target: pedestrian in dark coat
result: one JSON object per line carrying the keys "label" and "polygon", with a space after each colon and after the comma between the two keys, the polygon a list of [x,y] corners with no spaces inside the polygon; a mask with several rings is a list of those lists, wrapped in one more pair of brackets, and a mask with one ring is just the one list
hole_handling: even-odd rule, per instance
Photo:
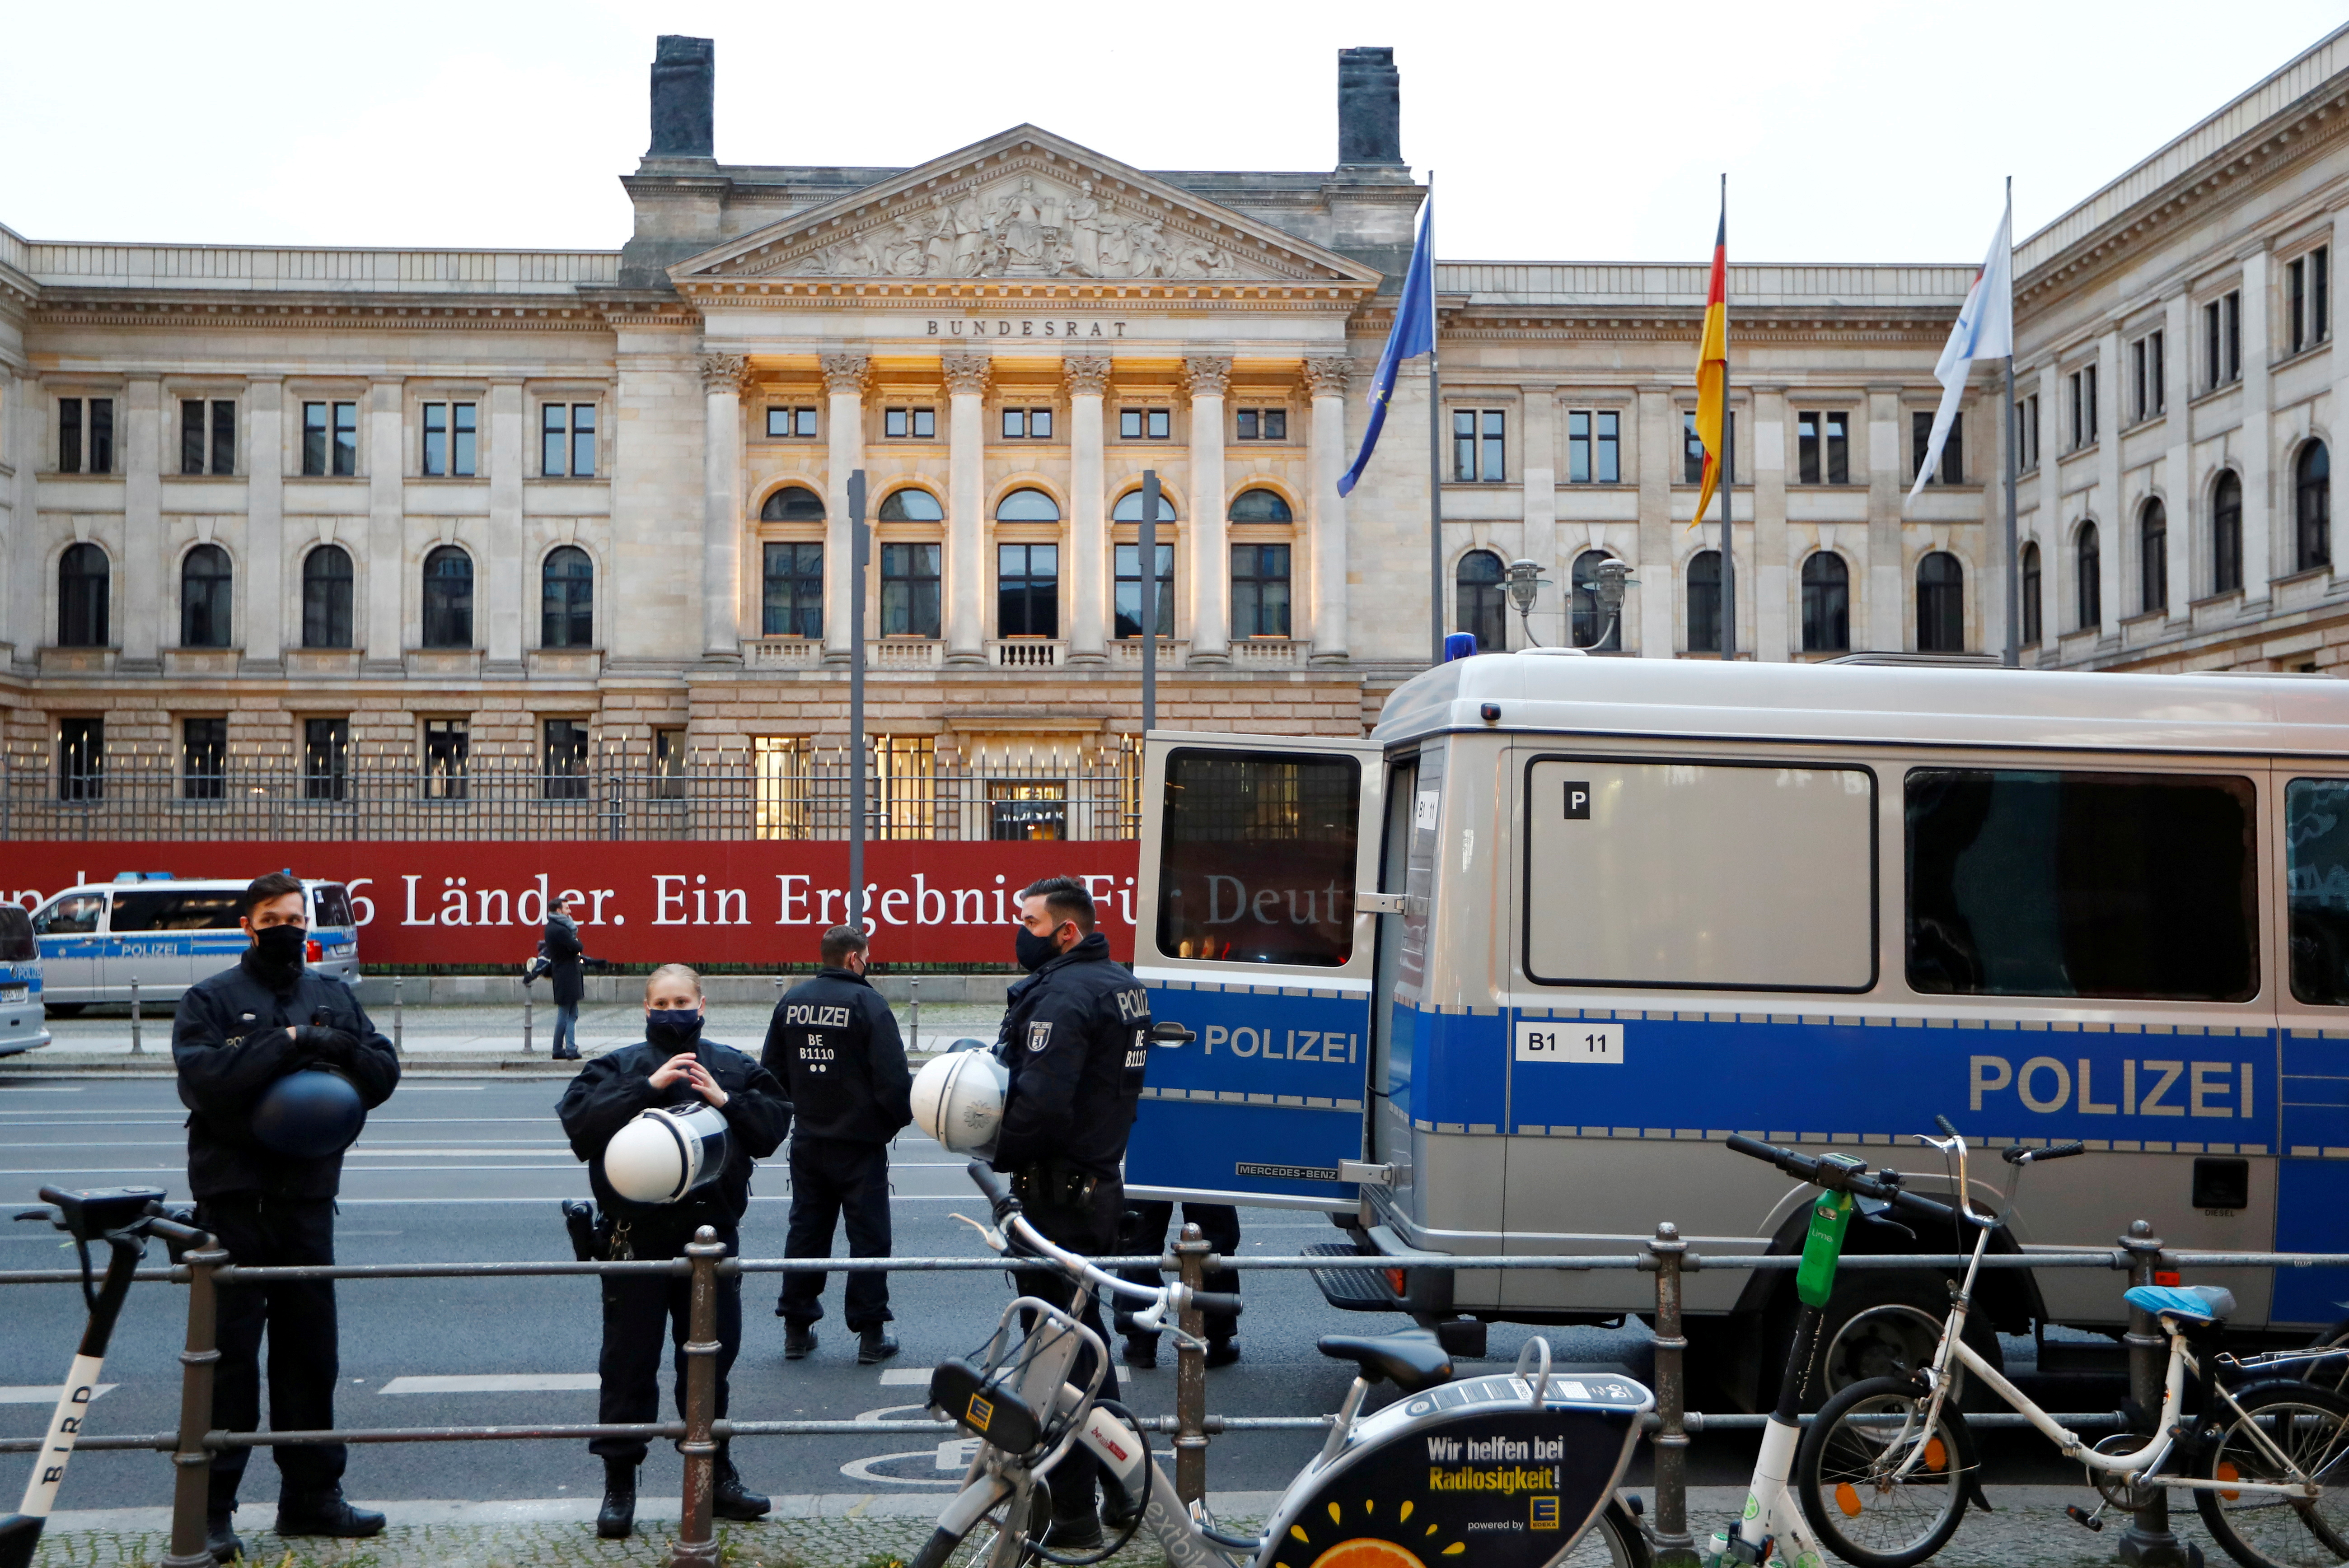
{"label": "pedestrian in dark coat", "polygon": [[578,1010],[584,998],[584,950],[572,905],[577,894],[559,892],[544,926],[542,954],[544,958],[556,1016],[551,1054],[554,1059],[580,1060],[576,1034]]}

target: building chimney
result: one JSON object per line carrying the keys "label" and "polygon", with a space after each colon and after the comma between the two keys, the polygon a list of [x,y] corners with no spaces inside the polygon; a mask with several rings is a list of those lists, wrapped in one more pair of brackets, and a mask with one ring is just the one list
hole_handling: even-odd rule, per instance
{"label": "building chimney", "polygon": [[651,67],[651,140],[647,159],[714,159],[714,42],[710,39],[672,35],[658,36],[656,59]]}
{"label": "building chimney", "polygon": [[1392,47],[1356,47],[1339,50],[1339,165],[1401,165],[1403,161],[1400,148],[1400,79]]}

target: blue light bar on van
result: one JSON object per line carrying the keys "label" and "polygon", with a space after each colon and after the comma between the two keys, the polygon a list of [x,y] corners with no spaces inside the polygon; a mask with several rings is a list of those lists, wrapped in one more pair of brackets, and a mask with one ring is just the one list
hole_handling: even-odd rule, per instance
{"label": "blue light bar on van", "polygon": [[1447,634],[1444,641],[1444,659],[1447,663],[1476,655],[1479,649],[1475,634],[1461,632]]}

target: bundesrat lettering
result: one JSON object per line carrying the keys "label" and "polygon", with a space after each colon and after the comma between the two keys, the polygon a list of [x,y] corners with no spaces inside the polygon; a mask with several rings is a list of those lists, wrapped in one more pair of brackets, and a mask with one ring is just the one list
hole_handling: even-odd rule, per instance
{"label": "bundesrat lettering", "polygon": [[[2257,1102],[2254,1063],[2176,1059],[2128,1059],[2115,1063],[2076,1057],[2069,1061],[2042,1055],[2025,1059],[2019,1068],[2003,1057],[1977,1055],[1970,1058],[1970,1109],[1982,1111],[1988,1097],[2013,1092],[2022,1109],[2042,1115],[2071,1109],[2075,1114],[2241,1119],[2254,1119]],[[2003,1100],[1991,1102],[1991,1109],[2000,1109]]]}
{"label": "bundesrat lettering", "polygon": [[[540,926],[551,909],[549,878],[542,872],[522,890],[471,886],[466,876],[443,875],[438,894],[421,888],[422,875],[404,874],[404,926]],[[1000,873],[987,889],[931,887],[925,873],[916,872],[909,887],[867,882],[864,896],[867,922],[889,925],[982,925],[1017,923],[1016,891]],[[707,873],[668,873],[651,877],[652,924],[690,927],[752,924],[750,890],[711,886]],[[811,873],[777,873],[773,924],[831,927],[848,920],[848,890],[816,887]],[[1106,923],[1134,922],[1133,879],[1092,872],[1082,876]],[[620,899],[618,889],[559,889],[588,906],[581,925],[626,925],[626,913],[605,912],[606,903]],[[372,922],[373,903],[354,898],[367,907],[358,924]]]}

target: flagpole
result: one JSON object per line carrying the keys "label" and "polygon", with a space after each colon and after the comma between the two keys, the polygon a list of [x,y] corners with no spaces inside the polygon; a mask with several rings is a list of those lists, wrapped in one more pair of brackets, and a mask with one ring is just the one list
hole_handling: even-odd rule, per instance
{"label": "flagpole", "polygon": [[2019,557],[2016,492],[2019,467],[2020,420],[2016,410],[2013,317],[2012,214],[2012,175],[2006,178],[2006,231],[2010,252],[2007,277],[2010,294],[2008,313],[2009,351],[2005,364],[2004,392],[2007,449],[2004,530],[2006,607],[2003,662],[2008,668],[2020,666],[2020,607]]}
{"label": "flagpole", "polygon": [[[1721,655],[1724,661],[1733,660],[1736,653],[1735,586],[1732,500],[1734,483],[1734,440],[1727,348],[1727,284],[1724,266],[1723,297],[1723,336],[1722,407],[1722,468],[1720,539],[1722,602],[1720,606]],[[1725,238],[1726,173],[1721,175],[1722,230]]]}
{"label": "flagpole", "polygon": [[[1429,333],[1430,477],[1430,566],[1432,665],[1441,665],[1444,660],[1445,618],[1444,604],[1444,547],[1441,531],[1442,500],[1443,418],[1437,344],[1439,320],[1433,286],[1432,213],[1426,231],[1430,254]],[[1425,201],[1432,209],[1433,171],[1428,170]]]}

